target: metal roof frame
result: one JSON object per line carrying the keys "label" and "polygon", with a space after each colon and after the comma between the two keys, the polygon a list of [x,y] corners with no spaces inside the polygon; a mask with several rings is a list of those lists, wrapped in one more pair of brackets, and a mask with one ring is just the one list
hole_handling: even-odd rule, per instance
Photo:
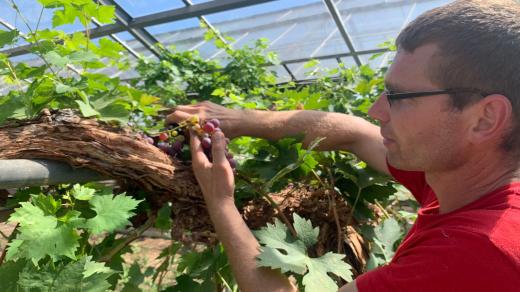
{"label": "metal roof frame", "polygon": [[[216,13],[274,1],[277,0],[224,0],[212,1],[169,10],[134,18],[129,15],[124,9],[112,0],[96,0],[99,2],[112,2],[120,8],[116,10],[117,23],[105,25],[90,30],[89,34],[91,38],[96,38],[115,34],[133,29],[139,37],[135,36],[139,41],[154,44],[158,41],[153,42],[153,37],[146,36],[146,32],[145,27],[201,16],[208,14]],[[31,46],[33,45],[30,44],[0,51],[0,53],[6,54],[10,56],[17,56],[25,54],[30,51]],[[136,29],[142,29],[143,33]]]}
{"label": "metal roof frame", "polygon": [[[192,0],[182,0],[186,7],[177,8],[150,14],[138,17],[133,17],[120,5],[114,0],[94,0],[102,5],[113,5],[116,9],[116,23],[106,25],[102,25],[94,19],[93,21],[96,27],[90,30],[89,34],[91,38],[96,38],[104,36],[109,36],[123,46],[129,53],[135,57],[139,57],[139,53],[114,34],[127,31],[147,50],[156,56],[160,56],[155,44],[160,43],[146,28],[150,26],[156,25],[197,17],[211,29],[215,29],[213,25],[206,19],[204,15],[226,11],[275,1],[277,0],[226,0],[210,1],[198,4],[193,4]],[[287,65],[304,62],[315,59],[319,60],[334,59],[340,64],[342,57],[352,57],[357,65],[362,65],[361,55],[380,53],[389,51],[385,49],[356,50],[347,26],[343,19],[334,0],[322,0],[329,14],[349,51],[344,53],[328,55],[311,56],[307,58],[302,58],[285,60],[281,60],[280,64],[287,72],[293,81],[297,80],[294,74]],[[0,52],[12,56],[16,56],[29,53],[32,45],[28,44],[4,50]],[[0,19],[1,24],[13,30],[13,27]],[[387,3],[391,6],[400,5],[397,3]],[[416,0],[419,2],[426,2],[431,0]],[[406,19],[410,18],[412,10]],[[361,8],[354,7],[353,11]]]}

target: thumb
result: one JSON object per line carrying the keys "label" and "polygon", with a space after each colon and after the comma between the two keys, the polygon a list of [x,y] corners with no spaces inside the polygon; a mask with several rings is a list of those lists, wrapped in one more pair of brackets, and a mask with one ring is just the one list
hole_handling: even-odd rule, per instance
{"label": "thumb", "polygon": [[225,154],[226,148],[226,144],[225,137],[222,131],[215,131],[212,136],[212,151],[213,163],[222,165],[224,164],[228,164]]}

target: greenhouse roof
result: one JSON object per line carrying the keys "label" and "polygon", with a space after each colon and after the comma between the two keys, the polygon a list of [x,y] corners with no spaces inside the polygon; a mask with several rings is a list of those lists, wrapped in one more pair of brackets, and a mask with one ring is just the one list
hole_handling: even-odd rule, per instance
{"label": "greenhouse roof", "polygon": [[[409,22],[425,11],[452,1],[449,0],[276,0],[156,0],[152,1],[138,0],[98,0],[100,4],[115,5],[117,20],[114,24],[102,25],[94,23],[90,34],[92,38],[108,36],[123,44],[133,58],[139,55],[154,57],[158,54],[154,46],[158,42],[166,46],[175,46],[179,51],[196,50],[206,59],[221,59],[224,53],[212,43],[204,40],[205,28],[200,28],[200,22],[204,22],[209,26],[234,39],[233,46],[238,47],[252,44],[256,39],[265,38],[269,40],[268,51],[276,52],[281,62],[279,66],[273,68],[277,73],[279,82],[308,79],[304,64],[312,59],[320,59],[320,67],[330,68],[335,67],[341,62],[347,65],[359,65],[369,63],[376,67],[387,61],[391,53],[380,44],[395,38],[400,30]],[[22,14],[33,27],[40,21],[39,28],[52,27],[52,11],[46,10],[42,13],[42,8],[37,0],[14,0]],[[0,6],[0,24],[9,29],[16,28],[24,33],[29,32],[11,5],[12,0],[4,0],[8,5]],[[0,52],[10,55],[13,61],[38,62],[34,55],[28,54],[28,47],[22,41]],[[106,73],[126,79],[135,76],[135,71],[121,72],[115,69],[111,72],[103,71]],[[83,29],[82,24],[76,23],[61,28],[69,33]],[[370,58],[373,53],[386,53],[375,59]]]}

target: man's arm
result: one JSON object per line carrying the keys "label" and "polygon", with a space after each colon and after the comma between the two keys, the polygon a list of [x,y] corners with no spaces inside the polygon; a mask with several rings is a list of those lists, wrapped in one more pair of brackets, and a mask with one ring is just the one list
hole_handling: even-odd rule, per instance
{"label": "man's arm", "polygon": [[170,114],[166,120],[171,123],[182,121],[196,114],[202,119],[218,118],[221,122],[221,127],[228,137],[249,136],[263,138],[271,140],[276,140],[292,135],[305,134],[303,144],[308,145],[319,136],[327,138],[319,144],[318,150],[345,150],[350,151],[378,171],[389,174],[386,162],[386,153],[379,127],[358,117],[343,114],[317,111],[272,111],[250,110],[235,110],[226,108],[210,102],[203,102],[195,105],[177,107],[174,113]]}
{"label": "man's arm", "polygon": [[233,172],[225,156],[225,150],[226,146],[222,132],[216,132],[212,138],[212,146],[213,162],[209,162],[203,151],[196,134],[191,135],[191,143],[192,163],[196,178],[201,187],[210,217],[219,239],[224,246],[229,260],[230,265],[241,291],[296,291],[296,289],[286,277],[278,271],[257,266],[256,258],[260,253],[259,249],[260,245],[242,218],[234,203],[233,193],[234,189],[234,179]]}

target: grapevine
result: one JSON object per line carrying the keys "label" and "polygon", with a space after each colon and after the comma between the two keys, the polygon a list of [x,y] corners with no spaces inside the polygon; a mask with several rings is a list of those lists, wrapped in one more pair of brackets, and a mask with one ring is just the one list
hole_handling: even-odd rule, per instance
{"label": "grapevine", "polygon": [[[192,117],[177,124],[170,124],[162,131],[155,135],[141,134],[141,137],[147,142],[155,146],[173,158],[182,159],[183,150],[188,148],[187,141],[189,141],[189,132],[196,134],[201,141],[201,144],[204,152],[210,162],[212,161],[212,142],[211,138],[213,133],[220,131],[220,121],[215,118],[205,121],[201,121],[197,115],[192,116]],[[225,155],[233,171],[236,171],[237,163],[233,155],[226,146],[225,153]],[[226,145],[229,144],[230,140],[226,137]]]}
{"label": "grapevine", "polygon": [[[20,189],[9,198],[9,221],[19,224],[0,256],[0,291],[36,290],[55,291],[143,291],[156,290],[195,291],[234,291],[236,287],[224,250],[217,242],[199,187],[191,169],[189,154],[190,135],[197,135],[206,156],[212,162],[212,135],[226,128],[225,121],[195,116],[175,124],[162,126],[162,113],[169,107],[208,100],[231,108],[268,110],[315,110],[347,113],[365,117],[367,109],[383,87],[384,69],[375,71],[366,66],[359,68],[340,67],[336,73],[315,71],[323,75],[314,83],[301,86],[276,84],[276,74],[269,69],[278,62],[274,52],[267,53],[268,40],[257,40],[252,47],[229,48],[217,40],[220,34],[208,28],[205,41],[214,41],[217,47],[225,50],[229,62],[207,61],[196,51],[179,52],[159,46],[160,57],[158,61],[139,58],[136,70],[140,77],[128,82],[93,71],[111,66],[123,71],[130,67],[123,46],[105,37],[94,42],[81,33],[67,34],[54,28],[78,20],[85,24],[93,17],[106,24],[114,21],[115,7],[100,5],[93,1],[58,1],[38,0],[44,9],[50,8],[54,10],[53,28],[45,31],[36,29],[25,40],[45,63],[40,66],[14,62],[8,55],[0,54],[0,78],[20,85],[0,95],[0,158],[56,159],[78,167],[85,167],[115,179],[114,186],[92,183]],[[376,175],[348,153],[306,151],[299,136],[270,141],[248,137],[235,137],[231,143],[227,138],[225,155],[236,176],[235,200],[245,221],[252,230],[264,230],[266,223],[285,218],[284,225],[278,223],[260,233],[259,240],[264,251],[273,251],[268,241],[278,235],[293,231],[287,242],[278,242],[292,251],[276,259],[306,258],[307,263],[298,266],[307,274],[289,272],[298,279],[309,276],[326,281],[342,284],[340,278],[351,280],[344,269],[335,269],[337,278],[310,270],[330,251],[346,254],[354,278],[366,270],[389,262],[398,236],[388,238],[387,233],[398,234],[405,220],[387,221],[376,229],[378,213],[392,203],[386,198],[395,191],[387,178]],[[122,254],[127,252],[129,244],[151,226],[171,235],[171,245],[160,254],[162,265],[144,270],[135,261],[126,275],[127,265],[122,263]],[[0,49],[18,42],[23,35],[17,30],[9,32],[0,30]],[[287,269],[285,265],[273,261],[269,254],[263,254],[259,262],[268,267]],[[299,238],[312,238],[313,245],[293,250]],[[116,233],[129,227],[131,222],[136,231],[118,239]],[[376,235],[357,234],[365,221],[374,224],[365,226]],[[368,254],[366,241],[378,248]],[[174,271],[175,279],[164,278],[168,271]],[[89,239],[102,236],[103,240],[95,243]],[[234,155],[240,158],[238,170]],[[63,71],[70,66],[79,70]]]}

